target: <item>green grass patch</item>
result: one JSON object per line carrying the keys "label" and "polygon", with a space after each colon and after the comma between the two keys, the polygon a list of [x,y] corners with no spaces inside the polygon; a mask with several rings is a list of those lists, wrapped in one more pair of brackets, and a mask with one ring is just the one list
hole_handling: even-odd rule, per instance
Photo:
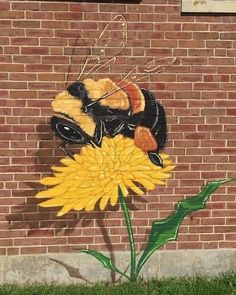
{"label": "green grass patch", "polygon": [[172,278],[157,280],[143,281],[141,280],[136,283],[121,283],[113,285],[109,283],[98,283],[90,285],[58,285],[54,284],[48,285],[41,285],[37,284],[21,286],[15,285],[4,285],[0,286],[0,295],[236,295],[236,274],[230,273],[231,274],[226,274],[213,278],[208,278],[200,276],[189,278]]}

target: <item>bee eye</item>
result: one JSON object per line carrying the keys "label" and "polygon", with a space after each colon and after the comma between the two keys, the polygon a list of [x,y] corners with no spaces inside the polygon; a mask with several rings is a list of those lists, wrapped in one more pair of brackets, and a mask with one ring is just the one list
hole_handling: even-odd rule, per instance
{"label": "bee eye", "polygon": [[62,123],[58,123],[56,126],[57,130],[61,136],[69,140],[76,141],[82,141],[83,139],[82,135],[76,130],[72,127]]}

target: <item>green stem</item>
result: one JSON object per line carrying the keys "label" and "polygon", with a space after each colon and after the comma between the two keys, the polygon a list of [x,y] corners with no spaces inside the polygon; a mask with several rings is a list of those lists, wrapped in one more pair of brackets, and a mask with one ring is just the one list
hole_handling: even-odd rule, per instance
{"label": "green stem", "polygon": [[130,281],[136,281],[137,277],[136,272],[136,257],[135,244],[132,226],[129,211],[123,195],[121,190],[119,187],[119,193],[118,191],[119,198],[120,204],[121,202],[121,207],[123,211],[127,228],[129,241],[130,247],[131,262],[130,267]]}

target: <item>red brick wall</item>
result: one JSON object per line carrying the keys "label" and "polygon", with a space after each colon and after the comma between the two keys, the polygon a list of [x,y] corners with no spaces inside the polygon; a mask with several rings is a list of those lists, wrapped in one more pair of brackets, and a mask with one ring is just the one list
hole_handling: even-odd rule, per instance
{"label": "red brick wall", "polygon": [[[111,211],[87,213],[70,213],[62,218],[56,218],[56,209],[46,209],[38,208],[35,193],[41,188],[37,182],[43,175],[50,174],[50,165],[59,163],[62,153],[56,148],[59,142],[53,137],[49,124],[49,119],[52,113],[50,105],[54,96],[64,88],[74,43],[77,36],[81,40],[90,41],[96,37],[106,21],[119,12],[127,18],[129,28],[127,48],[120,64],[121,72],[126,72],[127,66],[141,64],[146,57],[178,56],[176,64],[163,73],[153,77],[143,85],[154,92],[166,110],[168,119],[169,141],[166,150],[177,165],[174,178],[168,181],[167,187],[158,188],[141,198],[133,198],[131,208],[137,241],[141,248],[153,219],[168,217],[178,199],[196,194],[207,180],[230,177],[236,177],[236,47],[236,16],[212,15],[181,15],[180,0],[143,0],[141,4],[126,4],[58,2],[45,2],[1,1],[0,6],[0,76],[1,80],[0,91],[0,181],[0,254],[19,254],[73,251],[73,246],[86,247],[99,250],[128,250],[127,238],[122,215],[117,206]],[[233,184],[218,189],[205,209],[186,218],[181,228],[178,243],[168,243],[165,249],[189,249],[236,248],[236,188]],[[72,58],[71,80],[76,77],[84,51],[77,46],[77,60]]]}

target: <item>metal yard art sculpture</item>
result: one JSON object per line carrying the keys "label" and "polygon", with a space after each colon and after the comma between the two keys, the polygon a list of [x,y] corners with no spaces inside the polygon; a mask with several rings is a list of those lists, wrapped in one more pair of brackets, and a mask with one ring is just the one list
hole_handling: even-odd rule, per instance
{"label": "metal yard art sculpture", "polygon": [[[130,274],[117,268],[111,258],[97,251],[86,249],[80,250],[98,259],[105,268],[118,273],[131,281],[136,281],[142,268],[153,253],[168,241],[176,240],[181,222],[185,216],[204,207],[210,195],[221,185],[234,179],[227,179],[211,182],[196,196],[178,202],[175,212],[165,219],[153,222],[146,247],[138,260],[130,215],[125,199],[131,191],[137,195],[143,195],[143,189],[152,190],[158,185],[165,185],[166,179],[170,178],[175,167],[168,155],[162,152],[167,140],[166,118],[164,109],[157,101],[152,93],[145,89],[141,89],[135,84],[153,73],[161,72],[173,64],[177,58],[154,59],[141,67],[137,66],[129,71],[120,81],[114,81],[109,78],[104,78],[97,80],[88,77],[103,68],[112,65],[124,50],[127,43],[127,24],[123,15],[117,15],[108,23],[91,48],[91,53],[83,65],[77,81],[68,86],[67,90],[62,92],[56,96],[52,104],[54,115],[51,120],[51,126],[56,135],[64,141],[59,147],[63,150],[67,157],[61,159],[62,166],[51,167],[55,175],[41,179],[40,183],[51,187],[38,193],[36,198],[45,198],[49,199],[38,204],[43,207],[51,207],[58,206],[62,207],[57,215],[61,216],[73,209],[90,211],[94,210],[98,202],[100,210],[104,210],[109,202],[113,206],[120,202],[126,224],[130,246]],[[79,154],[74,153],[68,148],[68,144],[82,144],[82,148]],[[112,42],[113,49],[111,57],[107,57],[106,51],[110,42]]]}

